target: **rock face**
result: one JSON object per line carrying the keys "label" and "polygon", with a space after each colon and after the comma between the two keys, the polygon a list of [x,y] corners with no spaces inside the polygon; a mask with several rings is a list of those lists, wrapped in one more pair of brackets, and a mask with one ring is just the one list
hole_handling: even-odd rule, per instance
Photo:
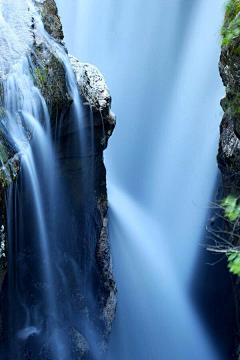
{"label": "rock face", "polygon": [[[111,330],[112,323],[115,317],[117,301],[117,290],[113,272],[113,267],[110,252],[110,247],[108,227],[108,219],[107,215],[108,205],[106,189],[106,174],[102,159],[102,151],[107,147],[108,141],[115,127],[115,115],[111,110],[111,98],[109,90],[101,73],[95,66],[87,63],[82,63],[72,56],[69,55],[72,66],[76,76],[80,92],[84,98],[83,102],[86,106],[91,107],[92,114],[94,121],[94,136],[95,142],[94,150],[100,155],[99,162],[95,167],[95,172],[97,175],[95,178],[95,185],[99,184],[99,188],[95,190],[97,195],[96,200],[97,207],[101,221],[101,228],[98,243],[96,249],[96,254],[97,262],[101,271],[101,275],[104,282],[104,289],[107,295],[105,302],[104,300],[102,317],[105,323],[104,336],[106,340],[104,347],[106,347]],[[98,169],[100,164],[102,168],[101,172]],[[100,179],[98,174],[100,172]]]}
{"label": "rock face", "polygon": [[[240,24],[239,20],[240,12],[240,4],[238,0],[230,0],[226,5],[226,10],[224,22],[222,29],[222,45],[219,66],[220,73],[223,83],[226,88],[226,95],[221,101],[221,105],[224,113],[220,128],[220,134],[219,149],[217,159],[219,168],[222,174],[222,185],[223,199],[230,195],[237,199],[237,205],[240,192],[240,101],[240,35]],[[225,237],[228,243],[223,243],[223,248],[229,247],[239,248],[240,244],[239,238],[240,232],[240,221],[238,216],[233,222],[226,219],[222,226],[223,234],[228,234]],[[239,276],[233,275],[233,280],[237,311],[236,311],[238,327],[240,331],[240,285]],[[239,341],[240,343],[239,335],[236,334],[236,353],[240,356]]]}
{"label": "rock face", "polygon": [[[83,300],[84,294],[73,294],[75,304],[85,316],[86,312],[90,323],[96,333],[96,349],[94,357],[92,352],[93,346],[88,341],[82,332],[73,325],[69,325],[68,333],[71,339],[72,347],[71,359],[93,359],[98,354],[98,360],[103,358],[106,352],[112,324],[115,316],[117,297],[117,291],[113,271],[109,240],[107,210],[108,206],[106,186],[106,172],[103,160],[103,151],[106,147],[115,126],[115,116],[111,111],[111,97],[103,76],[95,66],[79,62],[74,56],[69,55],[81,96],[83,106],[80,130],[83,134],[86,142],[84,151],[79,155],[79,148],[70,146],[79,139],[79,131],[74,124],[72,117],[72,109],[73,97],[69,92],[66,80],[66,69],[57,53],[51,50],[41,33],[37,29],[35,17],[28,7],[28,2],[24,0],[20,1],[2,0],[2,14],[4,19],[4,11],[8,14],[9,26],[18,34],[20,43],[18,51],[14,51],[14,56],[10,49],[6,48],[7,38],[13,34],[0,29],[0,52],[3,56],[0,66],[0,155],[2,162],[0,173],[0,255],[1,316],[7,321],[6,301],[7,275],[7,261],[6,212],[4,199],[8,186],[18,179],[18,174],[21,170],[21,155],[8,135],[4,125],[7,120],[4,107],[6,94],[3,89],[11,69],[23,55],[27,56],[31,65],[33,82],[40,91],[47,105],[51,120],[52,135],[56,137],[55,143],[59,167],[59,177],[69,184],[69,202],[75,217],[78,216],[81,229],[76,240],[78,250],[72,253],[72,258],[79,264],[86,288],[90,286],[94,305],[92,307]],[[51,0],[33,1],[34,10],[41,14],[45,30],[67,54],[63,41],[63,33],[55,2]],[[25,350],[26,359],[34,359],[38,354],[30,347]],[[2,324],[1,340],[3,349],[6,335]],[[30,129],[25,142],[31,142],[34,137]],[[86,185],[90,171],[93,176],[93,182]],[[51,359],[51,355],[46,353],[41,359]],[[7,359],[13,360],[4,354],[3,360]],[[17,19],[16,12],[23,15]],[[19,122],[23,121],[19,112]],[[76,236],[70,233],[69,238]]]}
{"label": "rock face", "polygon": [[[104,135],[100,141],[104,149],[107,147],[108,140],[110,136],[111,136],[115,126],[115,115],[110,111],[111,105],[111,97],[103,76],[99,70],[94,66],[87,63],[83,63],[79,62],[76,58],[71,55],[69,55],[72,66],[77,78],[78,83],[80,91],[83,97],[87,102],[85,105],[91,104],[90,105],[96,116],[98,113],[98,122],[96,119],[94,123],[95,126],[104,127]],[[102,128],[101,131],[102,134]]]}

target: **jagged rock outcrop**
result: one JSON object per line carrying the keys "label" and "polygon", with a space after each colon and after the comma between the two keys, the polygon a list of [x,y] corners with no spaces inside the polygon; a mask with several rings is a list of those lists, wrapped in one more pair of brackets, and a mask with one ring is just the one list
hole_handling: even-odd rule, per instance
{"label": "jagged rock outcrop", "polygon": [[[100,143],[104,146],[104,150],[107,146],[108,140],[112,133],[115,126],[115,115],[111,111],[111,98],[109,90],[106,84],[103,76],[99,70],[93,65],[86,63],[82,63],[75,58],[71,55],[69,55],[72,66],[77,78],[78,83],[80,91],[86,102],[84,104],[88,106],[90,105],[95,115],[96,115],[94,123],[95,129],[97,126],[101,129],[100,138],[101,136]],[[104,127],[104,138],[102,135],[102,127]]]}
{"label": "jagged rock outcrop", "polygon": [[41,15],[44,26],[47,32],[56,40],[60,42],[62,41],[64,37],[63,33],[62,26],[55,2],[54,0],[46,0],[42,1],[35,1],[41,10]]}
{"label": "jagged rock outcrop", "polygon": [[[8,136],[5,126],[7,119],[4,107],[5,102],[4,83],[11,72],[11,68],[17,63],[22,56],[27,56],[31,68],[34,84],[40,91],[46,102],[50,116],[53,134],[59,134],[56,143],[59,165],[59,176],[69,183],[69,200],[73,212],[78,215],[81,231],[78,236],[78,251],[71,255],[75,261],[79,261],[79,265],[82,269],[83,283],[89,281],[92,287],[91,292],[95,304],[91,310],[83,293],[73,293],[74,303],[87,318],[97,333],[96,340],[99,359],[103,357],[106,350],[116,309],[116,301],[117,291],[113,271],[110,248],[107,213],[108,207],[106,185],[106,172],[103,160],[103,151],[106,147],[115,126],[115,116],[111,111],[111,97],[103,76],[95,66],[89,64],[81,63],[75,58],[69,55],[82,98],[83,109],[81,126],[87,143],[85,152],[80,155],[77,148],[73,150],[71,146],[79,137],[79,131],[74,124],[70,116],[73,99],[69,92],[66,80],[66,69],[60,57],[51,48],[37,28],[34,12],[40,13],[45,29],[62,49],[67,53],[63,40],[62,26],[54,0],[33,1],[34,11],[29,9],[27,0],[15,1],[2,0],[2,11],[12,15],[8,16],[9,26],[19,36],[19,48],[13,54],[6,44],[5,39],[12,34],[0,29],[0,86],[0,155],[2,162],[0,173],[0,284],[1,287],[7,270],[6,213],[4,198],[6,189],[12,182],[17,180],[21,165],[21,154]],[[71,325],[69,329],[69,335],[72,340],[72,359],[92,359],[92,346],[80,330]],[[88,186],[83,185],[90,172],[94,174],[93,183]],[[30,142],[34,136],[30,128],[25,142]],[[1,305],[5,304],[4,293],[4,288],[1,295]],[[29,348],[25,351],[26,355],[35,352]],[[41,359],[50,359],[50,355],[46,353]],[[20,112],[17,121],[23,122]],[[6,310],[2,307],[2,315],[6,316]],[[2,342],[6,336],[2,332],[1,338]],[[90,142],[94,132],[94,144]],[[90,265],[86,270],[86,263]],[[74,284],[71,290],[75,291]]]}
{"label": "jagged rock outcrop", "polygon": [[[93,65],[86,63],[82,63],[71,55],[69,55],[72,66],[76,76],[80,92],[84,99],[83,104],[88,107],[90,106],[93,113],[94,127],[95,151],[100,153],[107,147],[108,141],[114,129],[116,121],[115,115],[111,110],[111,98],[110,93],[103,76],[99,70]],[[110,253],[110,245],[108,227],[108,219],[107,215],[108,205],[106,189],[106,173],[103,165],[102,170],[104,173],[99,180],[95,177],[95,184],[100,183],[99,190],[96,190],[96,195],[97,207],[102,224],[98,243],[96,249],[96,254],[97,262],[101,271],[102,278],[104,279],[104,286],[105,290],[108,295],[104,303],[101,316],[105,324],[104,335],[105,341],[102,346],[106,348],[111,329],[112,323],[115,317],[117,301],[117,292],[116,283],[114,278],[112,261]],[[103,162],[100,159],[99,163]]]}

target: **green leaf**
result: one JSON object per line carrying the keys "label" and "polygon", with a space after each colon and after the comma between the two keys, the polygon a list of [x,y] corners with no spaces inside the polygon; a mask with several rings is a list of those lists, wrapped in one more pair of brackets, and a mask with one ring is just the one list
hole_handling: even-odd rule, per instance
{"label": "green leaf", "polygon": [[237,255],[236,253],[231,253],[233,254],[228,255],[228,261],[230,261],[234,260]]}
{"label": "green leaf", "polygon": [[239,28],[235,28],[233,31],[233,34],[237,36],[240,34],[240,29]]}
{"label": "green leaf", "polygon": [[230,272],[236,275],[240,276],[240,254],[236,253],[232,253],[231,255],[227,255],[228,257],[228,267]]}
{"label": "green leaf", "polygon": [[225,217],[228,217],[230,221],[235,221],[239,216],[240,218],[240,204],[237,204],[238,200],[238,198],[237,196],[229,195],[221,201],[221,206],[225,208],[225,212],[224,213]]}

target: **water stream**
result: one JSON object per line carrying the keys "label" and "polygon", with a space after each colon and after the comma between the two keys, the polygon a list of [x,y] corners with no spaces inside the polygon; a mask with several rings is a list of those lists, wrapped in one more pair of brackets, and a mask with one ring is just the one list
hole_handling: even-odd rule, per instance
{"label": "water stream", "polygon": [[[78,349],[72,344],[72,339],[78,337],[78,343],[86,341],[79,337],[81,332],[87,340],[95,360],[96,350],[99,339],[93,328],[91,317],[97,312],[96,297],[94,284],[89,283],[89,279],[95,278],[96,264],[92,261],[93,255],[88,251],[88,246],[94,251],[97,239],[92,228],[88,226],[86,235],[86,215],[92,217],[91,197],[87,203],[84,193],[76,195],[74,191],[84,187],[85,170],[77,171],[78,167],[68,170],[64,164],[64,155],[61,149],[61,122],[57,134],[57,140],[52,134],[52,126],[46,102],[33,82],[34,65],[30,56],[25,55],[26,49],[30,41],[28,36],[24,37],[21,29],[30,27],[32,17],[38,36],[42,37],[45,45],[64,65],[68,92],[73,100],[68,119],[72,123],[75,130],[75,140],[69,147],[66,143],[64,147],[65,155],[69,150],[77,165],[81,156],[92,156],[93,149],[86,148],[84,126],[84,116],[77,84],[69,59],[64,47],[54,41],[45,30],[39,13],[31,0],[1,1],[0,34],[4,37],[9,31],[8,42],[6,49],[7,57],[0,62],[2,74],[9,73],[3,83],[5,115],[1,122],[21,157],[21,168],[17,182],[12,184],[6,167],[2,164],[7,180],[10,184],[6,197],[8,241],[8,273],[4,284],[2,313],[5,338],[1,350],[1,359],[21,360],[25,359],[52,359],[65,360],[78,358]],[[79,186],[73,186],[71,171],[75,171],[74,179]],[[82,201],[85,205],[84,209],[78,203]],[[15,4],[19,14],[14,14]],[[14,65],[9,69],[9,62]],[[10,30],[15,27],[15,31]]]}
{"label": "water stream", "polygon": [[[221,2],[217,0],[170,0],[96,1],[79,0],[66,5],[66,0],[57,0],[69,51],[79,59],[97,65],[105,76],[113,98],[113,107],[118,116],[118,126],[106,152],[110,206],[109,216],[113,257],[119,293],[118,307],[107,356],[108,360],[231,360],[231,346],[222,331],[214,338],[190,293],[193,281],[200,286],[200,273],[207,267],[202,261],[198,269],[199,243],[203,240],[209,202],[215,189],[217,174],[215,159],[217,151],[218,131],[221,115],[219,100],[224,93],[217,69],[219,53],[219,32],[222,16]],[[4,55],[0,60],[1,75],[8,74],[3,86],[5,115],[1,117],[1,128],[6,130],[22,159],[18,181],[10,186],[6,195],[8,240],[8,273],[3,289],[1,313],[6,336],[1,352],[2,360],[42,359],[73,360],[78,358],[78,349],[73,346],[72,339],[77,336],[77,343],[84,343],[81,333],[87,339],[93,360],[101,360],[97,350],[100,341],[93,320],[98,311],[96,299],[100,296],[95,282],[97,271],[94,256],[97,238],[94,233],[94,211],[91,199],[93,190],[94,166],[85,169],[83,158],[93,157],[95,151],[94,142],[93,114],[90,106],[90,148],[86,142],[84,115],[75,77],[65,50],[48,35],[31,0],[0,0],[0,39],[7,36],[8,41],[0,44]],[[73,100],[68,120],[74,130],[65,142],[66,126],[63,118],[55,130],[56,138],[52,135],[51,115],[40,92],[35,86],[32,78],[33,66],[32,59],[24,54],[32,38],[25,29],[31,26],[32,16],[36,30],[46,45],[64,65],[68,91]],[[7,182],[11,182],[9,170],[2,158],[1,163]],[[222,321],[228,321],[229,314],[224,314],[224,306],[218,303]],[[217,316],[214,312],[212,319],[217,324]]]}
{"label": "water stream", "polygon": [[[207,292],[204,288],[202,273],[215,274],[215,281],[221,283],[223,278],[230,283],[226,270],[208,270],[199,243],[205,242],[205,227],[209,204],[214,194],[218,173],[215,159],[217,151],[221,113],[219,102],[224,92],[218,72],[218,60],[220,52],[220,33],[224,1],[212,0],[172,0],[94,1],[78,0],[67,6],[64,0],[56,0],[63,24],[66,43],[70,52],[82,61],[96,64],[104,75],[113,97],[113,108],[117,116],[117,127],[105,155],[108,177],[108,185],[110,204],[110,224],[113,258],[119,293],[118,298],[118,307],[108,354],[108,360],[157,360],[161,359],[174,360],[211,360],[232,359],[231,345],[224,329],[218,333],[218,323],[234,336],[229,320],[232,314],[224,313],[232,301],[219,290],[215,295],[218,311],[211,305],[211,315]],[[201,298],[194,302],[190,292],[193,281],[195,289],[199,286],[203,292]],[[204,317],[204,311],[215,325],[212,333]],[[211,275],[204,278],[206,289],[214,288],[215,284],[209,284]],[[203,314],[198,312],[198,300],[204,309]]]}

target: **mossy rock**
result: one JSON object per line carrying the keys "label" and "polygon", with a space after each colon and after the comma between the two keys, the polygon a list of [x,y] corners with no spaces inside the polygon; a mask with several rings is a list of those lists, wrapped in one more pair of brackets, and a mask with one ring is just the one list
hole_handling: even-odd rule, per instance
{"label": "mossy rock", "polygon": [[55,121],[56,116],[64,110],[68,108],[72,102],[72,100],[68,92],[66,84],[65,73],[65,69],[60,59],[55,56],[44,43],[38,45],[34,45],[33,49],[31,53],[31,57],[33,66],[32,73],[35,85],[36,85],[42,94],[44,98],[49,109],[52,121]]}
{"label": "mossy rock", "polygon": [[240,41],[239,34],[240,36],[240,15],[239,17],[240,9],[240,1],[238,0],[229,0],[225,5],[225,16],[223,25],[221,30],[222,40],[222,45],[226,45],[232,47],[236,53],[239,53],[240,51],[239,45]]}

